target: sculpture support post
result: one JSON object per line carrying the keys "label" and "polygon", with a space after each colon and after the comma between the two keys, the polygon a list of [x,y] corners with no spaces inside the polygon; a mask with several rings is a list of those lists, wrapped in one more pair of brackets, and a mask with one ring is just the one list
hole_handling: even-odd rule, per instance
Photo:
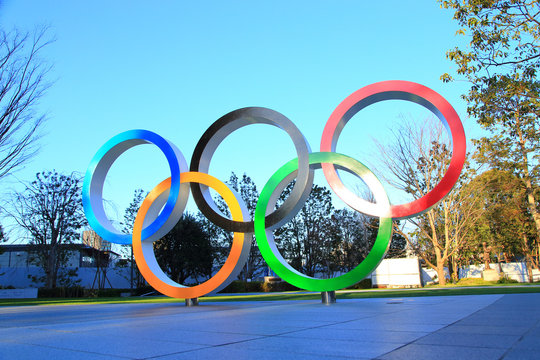
{"label": "sculpture support post", "polygon": [[321,292],[322,303],[326,305],[329,305],[333,303],[336,303],[336,298],[335,291],[323,291],[325,292]]}
{"label": "sculpture support post", "polygon": [[186,298],[185,301],[185,305],[188,307],[197,306],[199,305],[199,301],[198,298]]}

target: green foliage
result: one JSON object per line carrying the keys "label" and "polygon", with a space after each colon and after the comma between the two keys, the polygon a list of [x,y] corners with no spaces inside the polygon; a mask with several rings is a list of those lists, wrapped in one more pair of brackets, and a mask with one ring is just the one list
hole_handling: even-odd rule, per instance
{"label": "green foliage", "polygon": [[247,282],[239,280],[234,280],[236,281],[231,282],[228,286],[218,292],[221,293],[237,293],[258,292],[262,292],[262,281],[255,281]]}
{"label": "green foliage", "polygon": [[175,281],[182,284],[189,277],[196,279],[199,277],[208,278],[212,275],[213,266],[215,255],[209,235],[205,230],[203,225],[193,216],[186,213],[182,217],[170,232],[162,238],[154,243],[154,250],[157,261],[163,270]]}
{"label": "green foliage", "polygon": [[153,293],[156,293],[155,289],[151,286],[148,285],[144,286],[140,286],[133,290],[132,295],[133,296],[141,296]]}
{"label": "green foliage", "polygon": [[349,289],[369,289],[373,288],[372,279],[368,278],[367,278],[365,279],[364,279],[350,287],[347,288]]}
{"label": "green foliage", "polygon": [[144,194],[144,190],[140,189],[136,189],[134,192],[133,199],[125,210],[124,215],[124,220],[121,224],[122,228],[122,232],[126,234],[131,234],[133,229],[133,225],[135,221],[136,216],[141,204],[144,199],[145,195]]}
{"label": "green foliage", "polygon": [[[336,231],[335,224],[332,219],[335,210],[332,204],[330,191],[324,187],[313,185],[310,193],[304,205],[294,218],[275,231],[276,243],[284,256],[292,267],[309,276],[313,276],[317,273],[323,273],[327,277],[331,277],[335,271],[339,271],[339,235]],[[291,182],[284,190],[277,205],[280,206],[292,190],[294,182]]]}
{"label": "green foliage", "polygon": [[[528,73],[533,75],[540,65],[540,24],[538,17],[539,5],[537,1],[525,0],[439,0],[443,8],[454,10],[454,18],[462,28],[456,34],[470,37],[470,49],[462,49],[456,48],[449,51],[446,56],[458,65],[457,74],[474,76],[478,73],[484,71],[489,78],[488,70],[494,71],[498,68],[511,69],[515,72]],[[451,78],[446,74],[447,80]]]}
{"label": "green foliage", "polygon": [[333,267],[340,271],[346,272],[353,269],[365,259],[371,250],[375,241],[380,221],[376,218],[372,218],[351,210],[345,209],[340,209],[335,211],[331,217],[332,223],[331,223],[333,235],[335,237],[334,244],[335,248],[332,255]]}
{"label": "green foliage", "polygon": [[86,297],[86,290],[84,287],[75,285],[77,286],[66,287],[62,287],[48,288],[46,287],[38,289],[38,298],[79,298]]}
{"label": "green foliage", "polygon": [[[538,192],[540,173],[540,85],[537,79],[537,72],[540,65],[540,22],[538,18],[540,7],[538,1],[522,0],[440,0],[443,7],[455,10],[454,17],[462,27],[459,33],[470,36],[470,48],[465,50],[457,48],[449,51],[446,56],[458,65],[457,73],[463,76],[472,83],[470,91],[463,97],[469,102],[468,113],[478,119],[479,123],[493,135],[474,141],[479,150],[476,160],[487,164],[494,169],[513,173],[523,184],[519,187],[525,189],[522,196],[526,206],[524,213],[534,222],[536,247],[540,246],[540,212],[538,202]],[[444,74],[442,80],[451,80],[450,75]],[[527,250],[529,260],[533,255]]]}
{"label": "green foliage", "polygon": [[[232,171],[230,177],[226,183],[238,194],[245,204],[251,219],[253,219],[254,214],[259,195],[255,183],[248,175],[244,174],[241,179]],[[211,237],[213,242],[213,246],[216,251],[216,259],[218,263],[224,263],[232,243],[233,234],[213,224],[200,213],[197,216]],[[257,273],[265,264],[257,245],[255,236],[253,234],[250,252],[246,264],[238,277],[244,281],[252,279],[258,275]],[[224,201],[221,197],[215,197],[214,201],[221,213],[230,218],[230,213]]]}
{"label": "green foliage", "polygon": [[248,282],[239,280],[235,280],[225,288],[218,292],[222,294],[233,293],[243,293],[266,292],[274,292],[295,291],[299,291],[300,289],[288,283],[283,281],[279,282],[272,282],[254,281]]}
{"label": "green foliage", "polygon": [[36,174],[36,180],[26,185],[25,190],[19,193],[12,194],[5,209],[9,216],[28,234],[30,242],[34,247],[32,254],[32,261],[43,269],[46,279],[46,286],[50,288],[56,287],[59,270],[67,263],[69,256],[69,248],[63,245],[68,244],[79,238],[79,230],[86,225],[86,219],[83,213],[80,177],[74,174],[64,175],[51,170]]}
{"label": "green foliage", "polygon": [[[253,219],[256,206],[259,197],[259,193],[254,182],[248,175],[244,174],[240,180],[234,172],[232,172],[229,180],[227,183],[233,190],[239,194],[247,207],[250,218]],[[264,260],[260,252],[254,234],[252,240],[252,244],[246,264],[238,277],[244,281],[246,281],[254,277],[259,269],[265,265]],[[220,207],[224,208],[224,204],[222,202]]]}
{"label": "green foliage", "polygon": [[[135,287],[137,288],[143,286],[144,280],[138,268],[135,263],[131,244],[126,245],[121,245],[121,255],[126,258],[114,265],[118,268],[116,269],[130,266],[130,283],[132,288]],[[133,227],[135,219],[141,204],[145,196],[144,190],[140,189],[135,189],[132,200],[124,212],[124,219],[121,223],[123,234],[132,234]]]}
{"label": "green foliage", "polygon": [[497,282],[497,283],[502,284],[508,284],[519,283],[518,281],[509,277],[505,275],[504,274]]}
{"label": "green foliage", "polygon": [[266,282],[262,284],[262,291],[265,292],[279,292],[294,291],[298,291],[302,290],[284,281],[280,281],[282,282]]}
{"label": "green foliage", "polygon": [[38,298],[91,298],[114,297],[120,297],[122,293],[125,293],[131,291],[128,289],[87,289],[81,286],[77,285],[73,285],[69,286],[61,286],[54,288],[38,288]]}
{"label": "green foliage", "polygon": [[[478,205],[482,207],[481,218],[475,231],[471,233],[470,238],[471,246],[476,247],[476,254],[484,241],[492,248],[492,253],[502,255],[505,260],[513,260],[527,254],[527,247],[531,246],[534,239],[534,224],[530,216],[527,212],[527,204],[524,196],[525,188],[522,181],[511,172],[493,169],[485,172],[474,180],[478,187],[477,195],[484,200]],[[482,259],[473,253],[470,260],[475,263],[481,263]],[[522,243],[525,238],[526,243]]]}

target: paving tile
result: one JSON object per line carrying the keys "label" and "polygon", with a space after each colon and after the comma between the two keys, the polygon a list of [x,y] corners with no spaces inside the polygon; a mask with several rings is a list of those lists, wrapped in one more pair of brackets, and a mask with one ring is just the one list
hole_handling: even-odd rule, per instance
{"label": "paving tile", "polygon": [[487,334],[510,335],[522,335],[529,331],[529,328],[524,326],[510,326],[506,325],[500,326],[473,325],[461,325],[453,324],[438,331],[438,333],[451,334],[459,333],[464,334]]}
{"label": "paving tile", "polygon": [[166,360],[179,359],[292,359],[296,360],[324,358],[435,359],[500,359],[505,353],[508,359],[530,358],[539,353],[540,335],[540,294],[517,295],[455,296],[441,297],[375,299],[347,299],[330,306],[324,306],[318,301],[204,303],[197,307],[188,308],[180,304],[137,304],[12,308],[0,308],[0,359],[52,358],[63,359],[144,359],[153,358]]}
{"label": "paving tile", "polygon": [[521,349],[513,348],[501,359],[506,360],[538,360],[540,356],[539,350]]}
{"label": "paving tile", "polygon": [[488,334],[454,333],[450,334],[446,333],[437,332],[432,334],[431,334],[424,337],[415,342],[415,344],[440,345],[459,346],[481,347],[492,348],[497,348],[508,349],[521,337],[518,335],[510,335]]}
{"label": "paving tile", "polygon": [[[285,319],[283,322],[270,324],[259,322],[247,322],[239,321],[237,322],[233,321],[226,323],[221,323],[215,324],[210,322],[210,324],[198,323],[188,327],[180,328],[184,330],[191,328],[196,331],[206,331],[218,333],[240,334],[265,336],[283,334],[294,331],[297,331],[306,327],[291,326]],[[313,326],[320,326],[320,322],[319,324]]]}
{"label": "paving tile", "polygon": [[454,360],[458,359],[477,360],[498,360],[505,353],[505,349],[467,347],[451,346],[431,345],[411,344],[386,354],[377,358],[383,360],[431,360],[435,359],[440,360]]}
{"label": "paving tile", "polygon": [[374,342],[383,342],[403,344],[414,341],[430,333],[425,332],[392,331],[370,330],[340,329],[329,329],[326,327],[304,330],[282,335],[284,337],[307,338],[325,340],[342,340],[351,341]]}
{"label": "paving tile", "polygon": [[[536,325],[536,326],[530,329],[531,330],[527,332],[527,336],[535,336],[539,338],[540,338],[540,326],[538,325]],[[540,319],[540,315],[538,318]]]}
{"label": "paving tile", "polygon": [[514,348],[519,349],[523,349],[536,350],[538,353],[539,359],[540,357],[540,338],[537,336],[533,335],[529,335],[529,336],[525,335],[521,340],[514,345]]}
{"label": "paving tile", "polygon": [[240,351],[244,349],[255,350],[278,351],[287,357],[293,358],[295,354],[319,356],[321,358],[331,358],[335,356],[369,358],[373,358],[393,350],[403,345],[395,343],[378,343],[358,341],[347,341],[341,340],[321,341],[321,339],[299,338],[294,338],[278,336],[274,336],[265,339],[255,340],[242,343],[227,345],[226,348]]}
{"label": "paving tile", "polygon": [[25,340],[26,341],[31,338],[53,336],[62,333],[51,330],[45,329],[37,329],[33,328],[19,327],[21,328],[16,328],[0,329],[0,341],[8,341],[8,342]]}
{"label": "paving tile", "polygon": [[510,315],[507,316],[491,317],[484,317],[466,318],[456,323],[456,324],[461,325],[471,325],[494,326],[507,326],[518,327],[520,326],[531,327],[535,325],[538,320],[533,318],[522,319],[518,319],[514,318]]}
{"label": "paving tile", "polygon": [[[321,360],[321,355],[316,355],[293,353],[288,353],[275,349],[256,350],[225,347],[213,347],[182,353],[155,358],[152,360],[195,360],[220,359],[251,360],[255,359],[260,360],[274,360],[278,359],[283,360],[291,359],[298,360]],[[352,359],[349,357],[343,357],[334,355],[331,359]],[[358,360],[367,360],[372,358],[363,358],[357,357]]]}
{"label": "paving tile", "polygon": [[430,324],[412,324],[402,323],[398,321],[392,322],[391,321],[381,322],[369,319],[361,320],[337,324],[328,326],[328,328],[345,329],[368,330],[391,331],[401,331],[424,332],[431,332],[436,331],[444,327],[447,324],[428,325]]}
{"label": "paving tile", "polygon": [[[102,337],[135,338],[140,338],[148,340],[153,340],[175,342],[181,342],[190,344],[194,344],[214,346],[227,344],[265,337],[264,335],[255,335],[237,334],[225,332],[200,331],[190,330],[183,330],[176,328],[173,324],[168,326],[156,327],[151,326],[134,329],[132,328],[124,329],[119,333],[117,329],[113,329],[103,330],[98,333]],[[79,332],[80,336],[92,335],[95,332],[88,332]]]}
{"label": "paving tile", "polygon": [[130,359],[125,357],[120,357],[108,355],[104,355],[94,352],[85,352],[62,349],[46,346],[39,346],[24,344],[0,342],[0,360],[10,360],[14,359],[21,360],[57,359],[97,360],[115,360]]}
{"label": "paving tile", "polygon": [[97,353],[97,354],[131,358],[143,358],[170,354],[205,347],[204,345],[189,344],[180,342],[149,340],[139,337],[127,338],[109,337],[101,336],[97,333],[92,335],[86,334],[84,337],[77,333],[67,333],[58,335],[27,339],[29,340],[22,339],[17,342],[31,345],[48,346],[60,349],[76,351]]}

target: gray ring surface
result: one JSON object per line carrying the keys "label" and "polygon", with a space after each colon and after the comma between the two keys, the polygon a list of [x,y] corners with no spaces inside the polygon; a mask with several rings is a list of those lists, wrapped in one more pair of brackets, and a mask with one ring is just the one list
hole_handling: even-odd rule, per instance
{"label": "gray ring surface", "polygon": [[[293,122],[279,112],[264,107],[247,107],[230,112],[213,123],[202,136],[196,146],[191,160],[190,171],[208,173],[212,156],[219,145],[226,137],[238,129],[251,124],[267,124],[275,126],[285,131],[291,138],[295,147],[299,163],[298,175],[292,191],[283,204],[276,210],[269,209],[266,218],[267,227],[272,229],[280,226],[291,219],[303,205],[311,190],[314,174],[309,165],[309,158],[310,148],[308,142]],[[228,231],[250,233],[254,232],[254,221],[239,222],[231,220],[223,216],[212,198],[208,187],[197,183],[191,183],[191,189],[193,197],[199,209],[211,222]]]}

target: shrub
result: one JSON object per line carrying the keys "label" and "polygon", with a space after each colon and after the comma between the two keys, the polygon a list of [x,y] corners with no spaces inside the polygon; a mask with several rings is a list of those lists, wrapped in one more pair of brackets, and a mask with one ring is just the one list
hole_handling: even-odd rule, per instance
{"label": "shrub", "polygon": [[266,282],[262,284],[262,291],[267,292],[276,292],[291,291],[295,291],[302,290],[284,281],[280,281],[282,282]]}
{"label": "shrub", "polygon": [[[133,296],[140,296],[148,294],[156,291],[154,288],[148,285],[149,286],[145,286],[139,287],[133,290],[132,295]],[[124,292],[123,290],[122,292]]]}
{"label": "shrub", "polygon": [[223,293],[233,293],[254,292],[262,292],[262,282],[259,281],[245,282],[238,280],[234,280],[236,281],[231,282],[228,286],[218,292]]}
{"label": "shrub", "polygon": [[218,293],[233,293],[256,292],[273,292],[292,291],[296,291],[301,289],[293,286],[288,283],[283,281],[279,282],[264,282],[260,281],[244,282],[239,280],[235,280],[225,288]]}
{"label": "shrub", "polygon": [[97,290],[97,297],[120,297],[122,292],[126,292],[122,289],[99,289],[101,290]]}
{"label": "shrub", "polygon": [[45,288],[38,288],[38,298],[78,298],[85,297],[86,290],[81,286],[76,285],[76,286],[67,287]]}
{"label": "shrub", "polygon": [[508,275],[503,275],[497,282],[497,283],[501,284],[518,283],[518,281],[507,276]]}
{"label": "shrub", "polygon": [[371,289],[372,287],[372,279],[370,278],[365,278],[359,282],[347,288],[348,289]]}
{"label": "shrub", "polygon": [[246,282],[245,285],[246,292],[261,292],[262,290],[263,282],[261,281],[254,281],[250,282]]}

